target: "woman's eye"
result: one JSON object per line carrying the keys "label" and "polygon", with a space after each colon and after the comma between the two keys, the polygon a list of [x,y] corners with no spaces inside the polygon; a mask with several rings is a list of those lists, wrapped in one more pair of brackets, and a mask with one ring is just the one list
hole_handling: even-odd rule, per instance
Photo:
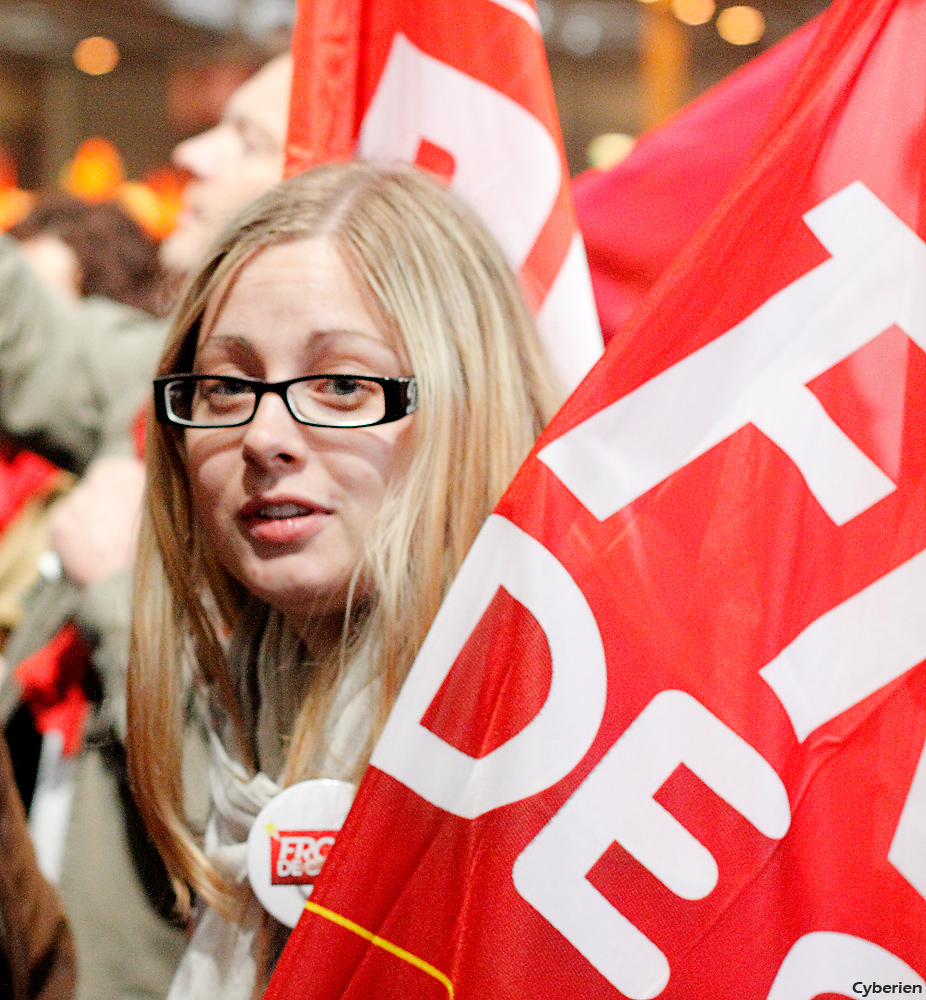
{"label": "woman's eye", "polygon": [[347,396],[360,391],[361,385],[358,380],[351,378],[339,378],[329,380],[328,385],[328,390],[335,395],[343,396]]}
{"label": "woman's eye", "polygon": [[231,378],[218,379],[201,379],[197,384],[197,399],[204,405],[213,409],[228,408],[251,398],[253,394],[253,389],[247,382]]}
{"label": "woman's eye", "polygon": [[366,392],[365,384],[355,377],[332,377],[319,380],[313,383],[313,390],[319,396],[341,404],[348,403],[352,401],[360,401]]}
{"label": "woman's eye", "polygon": [[207,381],[204,383],[207,393],[214,395],[223,395],[232,396],[252,391],[249,385],[242,381],[234,379],[225,379],[219,380],[217,379],[213,381]]}

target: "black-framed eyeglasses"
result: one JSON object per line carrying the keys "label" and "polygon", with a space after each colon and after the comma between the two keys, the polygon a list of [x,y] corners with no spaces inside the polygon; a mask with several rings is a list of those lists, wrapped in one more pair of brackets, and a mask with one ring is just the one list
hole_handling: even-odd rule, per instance
{"label": "black-framed eyeglasses", "polygon": [[161,422],[192,428],[219,428],[241,426],[251,421],[264,394],[273,393],[281,397],[295,420],[307,426],[359,428],[394,422],[418,409],[417,383],[415,377],[390,378],[347,374],[321,374],[272,383],[250,378],[229,376],[182,374],[163,376],[154,380],[154,400],[157,419]]}

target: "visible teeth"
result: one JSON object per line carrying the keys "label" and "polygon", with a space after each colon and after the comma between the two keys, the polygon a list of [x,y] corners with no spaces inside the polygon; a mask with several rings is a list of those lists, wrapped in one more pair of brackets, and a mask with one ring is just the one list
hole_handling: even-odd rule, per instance
{"label": "visible teeth", "polygon": [[308,512],[305,508],[299,505],[291,504],[271,505],[265,506],[261,508],[260,515],[266,518],[285,518],[304,515]]}

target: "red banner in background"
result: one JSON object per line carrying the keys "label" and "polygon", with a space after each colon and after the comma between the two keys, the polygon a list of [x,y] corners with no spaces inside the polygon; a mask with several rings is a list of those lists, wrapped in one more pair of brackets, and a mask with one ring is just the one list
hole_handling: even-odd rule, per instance
{"label": "red banner in background", "polygon": [[295,68],[288,148],[289,175],[318,162],[356,155],[366,160],[413,162],[443,177],[487,222],[522,281],[544,341],[565,388],[574,388],[601,353],[602,342],[582,243],[576,225],[560,132],[536,10],[529,0],[466,0],[451,5],[440,0],[300,0],[294,37]]}
{"label": "red banner in background", "polygon": [[747,162],[759,136],[808,51],[820,21],[816,18],[720,82],[662,125],[641,136],[628,157],[609,171],[590,170],[573,180],[573,191],[579,225],[585,243],[599,316],[605,343],[618,332],[649,290],[715,209]]}

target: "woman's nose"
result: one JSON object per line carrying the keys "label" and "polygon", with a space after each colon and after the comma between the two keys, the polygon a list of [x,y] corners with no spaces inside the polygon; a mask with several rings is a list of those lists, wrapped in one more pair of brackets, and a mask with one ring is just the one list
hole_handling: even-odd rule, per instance
{"label": "woman's nose", "polygon": [[307,439],[302,426],[294,418],[281,397],[273,393],[266,393],[260,398],[251,422],[246,425],[242,445],[245,458],[268,469],[274,466],[292,466],[303,462],[309,450]]}

